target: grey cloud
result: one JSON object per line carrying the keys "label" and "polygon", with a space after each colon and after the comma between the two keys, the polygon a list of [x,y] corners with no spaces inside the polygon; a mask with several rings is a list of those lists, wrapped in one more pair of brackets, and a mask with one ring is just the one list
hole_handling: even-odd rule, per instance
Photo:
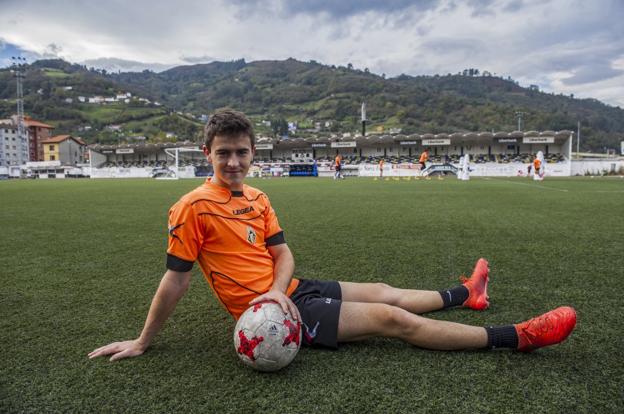
{"label": "grey cloud", "polygon": [[462,55],[470,56],[480,51],[484,46],[483,41],[476,39],[437,38],[433,38],[433,39],[423,42],[422,47],[427,50],[433,52],[433,54],[438,56],[443,55],[450,55],[454,54],[458,56],[464,56]]}
{"label": "grey cloud", "polygon": [[150,70],[156,72],[160,72],[176,66],[172,64],[150,63],[114,58],[99,58],[97,59],[91,59],[80,62],[88,67],[93,67],[99,69],[104,69],[110,72],[140,72],[144,70]]}
{"label": "grey cloud", "polygon": [[206,55],[202,55],[204,56],[181,56],[180,59],[185,62],[193,64],[200,63],[207,63],[218,60],[218,59],[212,56]]}
{"label": "grey cloud", "polygon": [[495,11],[492,6],[494,0],[470,0],[467,4],[472,10],[471,17],[490,16],[495,15]]}
{"label": "grey cloud", "polygon": [[41,56],[46,59],[58,58],[60,54],[62,51],[62,47],[54,43],[51,43],[46,46],[46,48]]}
{"label": "grey cloud", "polygon": [[408,9],[412,9],[421,11],[438,8],[439,1],[433,0],[421,0],[417,1],[409,0],[387,0],[383,1],[375,0],[344,0],[340,1],[326,0],[285,0],[279,1],[257,0],[234,0],[232,2],[247,12],[278,9],[283,14],[287,15],[310,14],[317,14],[324,13],[334,18],[344,18],[368,12],[391,13],[403,12]]}
{"label": "grey cloud", "polygon": [[315,13],[325,12],[335,17],[344,17],[359,14],[370,11],[385,13],[391,13],[404,11],[405,9],[414,8],[418,10],[436,9],[438,2],[434,0],[423,0],[415,2],[408,0],[388,0],[384,1],[370,0],[356,0],[346,1],[318,0],[314,1],[304,0],[294,0],[292,1],[286,1],[286,10],[293,14],[306,12]]}
{"label": "grey cloud", "polygon": [[603,62],[599,62],[596,64],[590,63],[584,66],[578,67],[573,76],[562,80],[562,83],[568,86],[578,85],[587,83],[591,83],[610,79],[624,74],[624,70],[615,69]]}
{"label": "grey cloud", "polygon": [[513,13],[518,11],[525,6],[524,1],[522,0],[513,0],[509,2],[503,7],[503,11],[509,13]]}

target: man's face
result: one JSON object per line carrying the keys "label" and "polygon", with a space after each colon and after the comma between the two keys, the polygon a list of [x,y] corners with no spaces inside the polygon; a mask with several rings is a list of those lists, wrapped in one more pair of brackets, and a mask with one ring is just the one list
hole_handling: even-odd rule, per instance
{"label": "man's face", "polygon": [[237,191],[242,190],[242,185],[253,160],[255,150],[248,135],[241,135],[235,138],[216,135],[210,149],[204,146],[204,152],[208,160],[212,165],[214,170],[213,183]]}

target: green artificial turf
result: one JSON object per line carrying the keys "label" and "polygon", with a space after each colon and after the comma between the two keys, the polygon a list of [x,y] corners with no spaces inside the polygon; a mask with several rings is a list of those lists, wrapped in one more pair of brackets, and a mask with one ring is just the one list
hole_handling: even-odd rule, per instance
{"label": "green artificial turf", "polygon": [[147,353],[140,357],[109,364],[107,359],[88,360],[87,353],[108,342],[133,338],[140,333],[152,296],[165,269],[167,209],[182,195],[202,182],[198,180],[41,180],[0,182],[1,315],[0,412],[198,412],[277,413],[506,412],[622,412],[624,408],[624,342],[622,334],[622,280],[624,276],[624,179],[614,178],[550,179],[538,184],[527,179],[499,179],[391,181],[292,178],[249,181],[269,194],[297,263],[297,277],[360,281],[382,281],[401,288],[442,289],[456,284],[460,273],[469,273],[480,255],[490,259],[490,309],[483,312],[460,309],[431,313],[430,317],[478,325],[517,322],[561,305],[573,305],[578,311],[578,327],[565,343],[527,355],[508,351],[432,352],[389,339],[373,339],[343,346],[337,351],[303,348],[291,366],[274,374],[255,373],[239,361],[232,344],[233,319],[222,310],[196,267],[190,289]]}

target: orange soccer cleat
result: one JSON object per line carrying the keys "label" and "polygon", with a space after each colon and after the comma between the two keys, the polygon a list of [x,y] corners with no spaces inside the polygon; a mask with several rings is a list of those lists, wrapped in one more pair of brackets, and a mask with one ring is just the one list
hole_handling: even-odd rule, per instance
{"label": "orange soccer cleat", "polygon": [[489,266],[488,261],[481,257],[477,262],[471,277],[467,278],[461,275],[460,279],[465,287],[468,289],[469,295],[468,299],[462,305],[475,310],[486,310],[489,306],[489,297],[487,294],[487,290]]}
{"label": "orange soccer cleat", "polygon": [[576,312],[572,307],[564,306],[553,310],[524,322],[514,325],[518,338],[518,346],[517,350],[521,352],[531,352],[536,349],[546,346],[553,345],[561,342],[566,339],[573,330],[576,324]]}

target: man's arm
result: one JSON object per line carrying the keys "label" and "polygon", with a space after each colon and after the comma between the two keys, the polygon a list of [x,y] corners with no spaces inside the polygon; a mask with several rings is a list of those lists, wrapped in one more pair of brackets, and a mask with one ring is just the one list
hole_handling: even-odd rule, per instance
{"label": "man's arm", "polygon": [[286,295],[287,289],[293,277],[295,266],[294,258],[286,243],[276,245],[268,246],[269,252],[273,258],[274,264],[274,277],[273,284],[269,292],[259,296],[250,302],[250,305],[267,300],[271,300],[280,304],[284,312],[290,314],[296,321],[301,321],[301,317],[297,308],[290,298]]}
{"label": "man's arm", "polygon": [[162,279],[152,301],[145,323],[144,327],[140,335],[137,339],[120,342],[115,342],[97,349],[88,354],[88,358],[93,358],[106,355],[112,355],[109,361],[113,361],[128,357],[138,356],[144,353],[152,341],[155,335],[159,332],[163,325],[175,308],[179,300],[186,292],[190,283],[191,277],[191,272],[179,272],[171,270],[167,270]]}

